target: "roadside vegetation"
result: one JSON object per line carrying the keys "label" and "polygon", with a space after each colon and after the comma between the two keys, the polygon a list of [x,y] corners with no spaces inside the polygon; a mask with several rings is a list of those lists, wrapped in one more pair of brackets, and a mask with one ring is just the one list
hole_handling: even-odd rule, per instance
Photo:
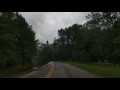
{"label": "roadside vegetation", "polygon": [[18,77],[22,75],[31,71],[32,71],[32,67],[34,66],[31,65],[27,65],[23,66],[17,66],[9,68],[4,68],[0,69],[0,78],[11,78]]}
{"label": "roadside vegetation", "polygon": [[112,63],[101,62],[99,63],[87,63],[73,62],[64,62],[66,63],[74,66],[80,68],[89,72],[95,74],[100,77],[103,78],[120,78],[120,66],[118,65],[119,64],[115,65]]}
{"label": "roadside vegetation", "polygon": [[37,55],[37,45],[38,40],[35,39],[35,33],[32,28],[32,26],[27,23],[24,17],[23,17],[17,12],[0,12],[0,77],[9,77],[14,75],[15,74],[20,73],[31,70],[33,65],[34,59]]}
{"label": "roadside vegetation", "polygon": [[[87,69],[102,75],[102,73],[106,73],[104,77],[118,77],[119,75],[119,68],[113,67],[112,66],[108,67],[112,62],[115,65],[120,65],[120,12],[93,12],[89,13],[86,17],[86,22],[83,24],[75,24],[71,26],[64,28],[65,29],[62,28],[58,30],[58,38],[54,38],[53,44],[46,40],[46,43],[42,43],[41,41],[35,39],[35,33],[31,25],[28,24],[24,17],[23,17],[17,12],[0,12],[0,77],[6,77],[6,75],[10,76],[13,72],[13,74],[31,70],[34,67],[39,67],[39,66],[49,62],[50,61],[71,61],[73,62],[92,63],[90,64],[71,63],[78,66],[80,65],[81,68],[84,67]],[[103,65],[104,63],[100,64],[100,63],[105,61],[109,62],[108,66],[107,64]],[[108,76],[110,75],[114,74],[113,75],[115,76]],[[20,68],[15,68],[18,67]]]}
{"label": "roadside vegetation", "polygon": [[53,43],[51,45],[48,40],[46,43],[40,43],[39,52],[39,57],[46,62],[51,60],[56,61],[61,61],[67,62],[67,60],[71,64],[76,66],[87,70],[91,72],[93,72],[104,77],[120,77],[120,71],[119,67],[120,63],[120,12],[90,12],[86,17],[86,21],[83,25],[79,24],[75,24],[71,26],[64,28],[65,29],[62,28],[58,30],[58,38],[55,38]]}
{"label": "roadside vegetation", "polygon": [[75,24],[71,26],[67,27],[63,29],[62,28],[58,30],[58,38],[55,38],[53,42],[53,43],[50,44],[49,41],[46,41],[46,43],[40,43],[39,51],[39,55],[40,59],[45,61],[47,62],[51,60],[56,61],[61,61],[59,60],[67,61],[71,61],[82,62],[86,63],[87,62],[91,63],[95,63],[107,61],[111,63],[118,64],[120,64],[120,12],[90,12],[86,17],[86,21],[83,25],[79,24]]}

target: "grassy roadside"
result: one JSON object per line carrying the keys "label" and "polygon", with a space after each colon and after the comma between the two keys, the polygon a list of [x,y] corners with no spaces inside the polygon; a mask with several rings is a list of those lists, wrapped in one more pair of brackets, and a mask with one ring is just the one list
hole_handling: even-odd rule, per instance
{"label": "grassy roadside", "polygon": [[39,64],[35,64],[20,66],[18,66],[10,68],[6,68],[2,69],[0,67],[0,78],[19,78],[21,76],[33,71],[34,69],[33,70],[34,67],[38,68],[44,65],[45,64],[47,63],[45,63],[39,62]]}
{"label": "grassy roadside", "polygon": [[16,78],[27,73],[31,72],[32,71],[32,67],[34,66],[30,65],[27,65],[25,66],[18,66],[10,68],[4,69],[0,69],[0,78]]}
{"label": "grassy roadside", "polygon": [[7,77],[5,78],[19,78],[19,77],[28,73],[32,71],[31,69],[29,70],[15,74]]}
{"label": "grassy roadside", "polygon": [[75,62],[64,62],[66,63],[74,66],[82,69],[97,75],[104,78],[120,78],[120,68],[107,66],[103,66],[90,64],[87,64]]}

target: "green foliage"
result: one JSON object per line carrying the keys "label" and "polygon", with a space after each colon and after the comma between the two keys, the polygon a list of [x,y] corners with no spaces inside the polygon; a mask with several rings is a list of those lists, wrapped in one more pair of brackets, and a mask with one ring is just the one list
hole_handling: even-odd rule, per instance
{"label": "green foliage", "polygon": [[35,34],[32,29],[32,28],[20,14],[11,12],[0,12],[0,68],[8,68],[13,67],[19,65],[31,64],[32,62],[33,56],[36,54],[37,50],[37,41],[35,39]]}
{"label": "green foliage", "polygon": [[94,62],[96,63],[100,61],[103,62],[106,60],[109,62],[116,63],[120,63],[120,12],[92,12],[86,17],[87,21],[87,22],[82,25],[75,24],[67,28],[62,29],[58,30],[58,34],[59,38],[54,40],[54,42],[53,43],[48,45],[44,44],[45,45],[41,47],[39,55],[41,56],[39,57],[46,61],[53,60],[57,61],[58,60],[68,61],[73,60],[71,61],[88,62]]}
{"label": "green foliage", "polygon": [[85,70],[95,74],[99,76],[99,77],[108,78],[120,78],[120,68],[117,67],[119,66],[115,67],[113,64],[103,63],[102,65],[100,64],[101,65],[95,64],[89,64],[74,62],[67,62],[65,63],[70,64],[77,67]]}
{"label": "green foliage", "polygon": [[114,62],[120,62],[120,38],[117,38],[113,40],[112,41],[114,47],[114,51],[112,53],[112,58],[114,58]]}

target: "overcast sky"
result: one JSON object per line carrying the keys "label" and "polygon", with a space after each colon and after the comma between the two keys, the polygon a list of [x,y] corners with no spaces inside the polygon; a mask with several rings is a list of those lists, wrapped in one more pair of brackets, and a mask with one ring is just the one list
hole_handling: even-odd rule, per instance
{"label": "overcast sky", "polygon": [[89,13],[87,12],[20,12],[21,15],[22,13],[22,15],[33,28],[36,34],[36,39],[38,39],[42,42],[46,42],[47,39],[49,42],[53,42],[53,41],[56,36],[57,39],[58,35],[58,30],[60,30],[62,28],[68,27],[72,25],[77,23],[79,24],[83,24],[85,21],[85,16]]}

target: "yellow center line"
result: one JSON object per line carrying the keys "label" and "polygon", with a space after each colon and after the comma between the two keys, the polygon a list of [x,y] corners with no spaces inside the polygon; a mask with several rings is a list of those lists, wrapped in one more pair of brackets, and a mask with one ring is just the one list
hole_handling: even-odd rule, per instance
{"label": "yellow center line", "polygon": [[49,78],[51,75],[54,69],[54,65],[52,65],[52,67],[49,72],[45,77],[45,78]]}

